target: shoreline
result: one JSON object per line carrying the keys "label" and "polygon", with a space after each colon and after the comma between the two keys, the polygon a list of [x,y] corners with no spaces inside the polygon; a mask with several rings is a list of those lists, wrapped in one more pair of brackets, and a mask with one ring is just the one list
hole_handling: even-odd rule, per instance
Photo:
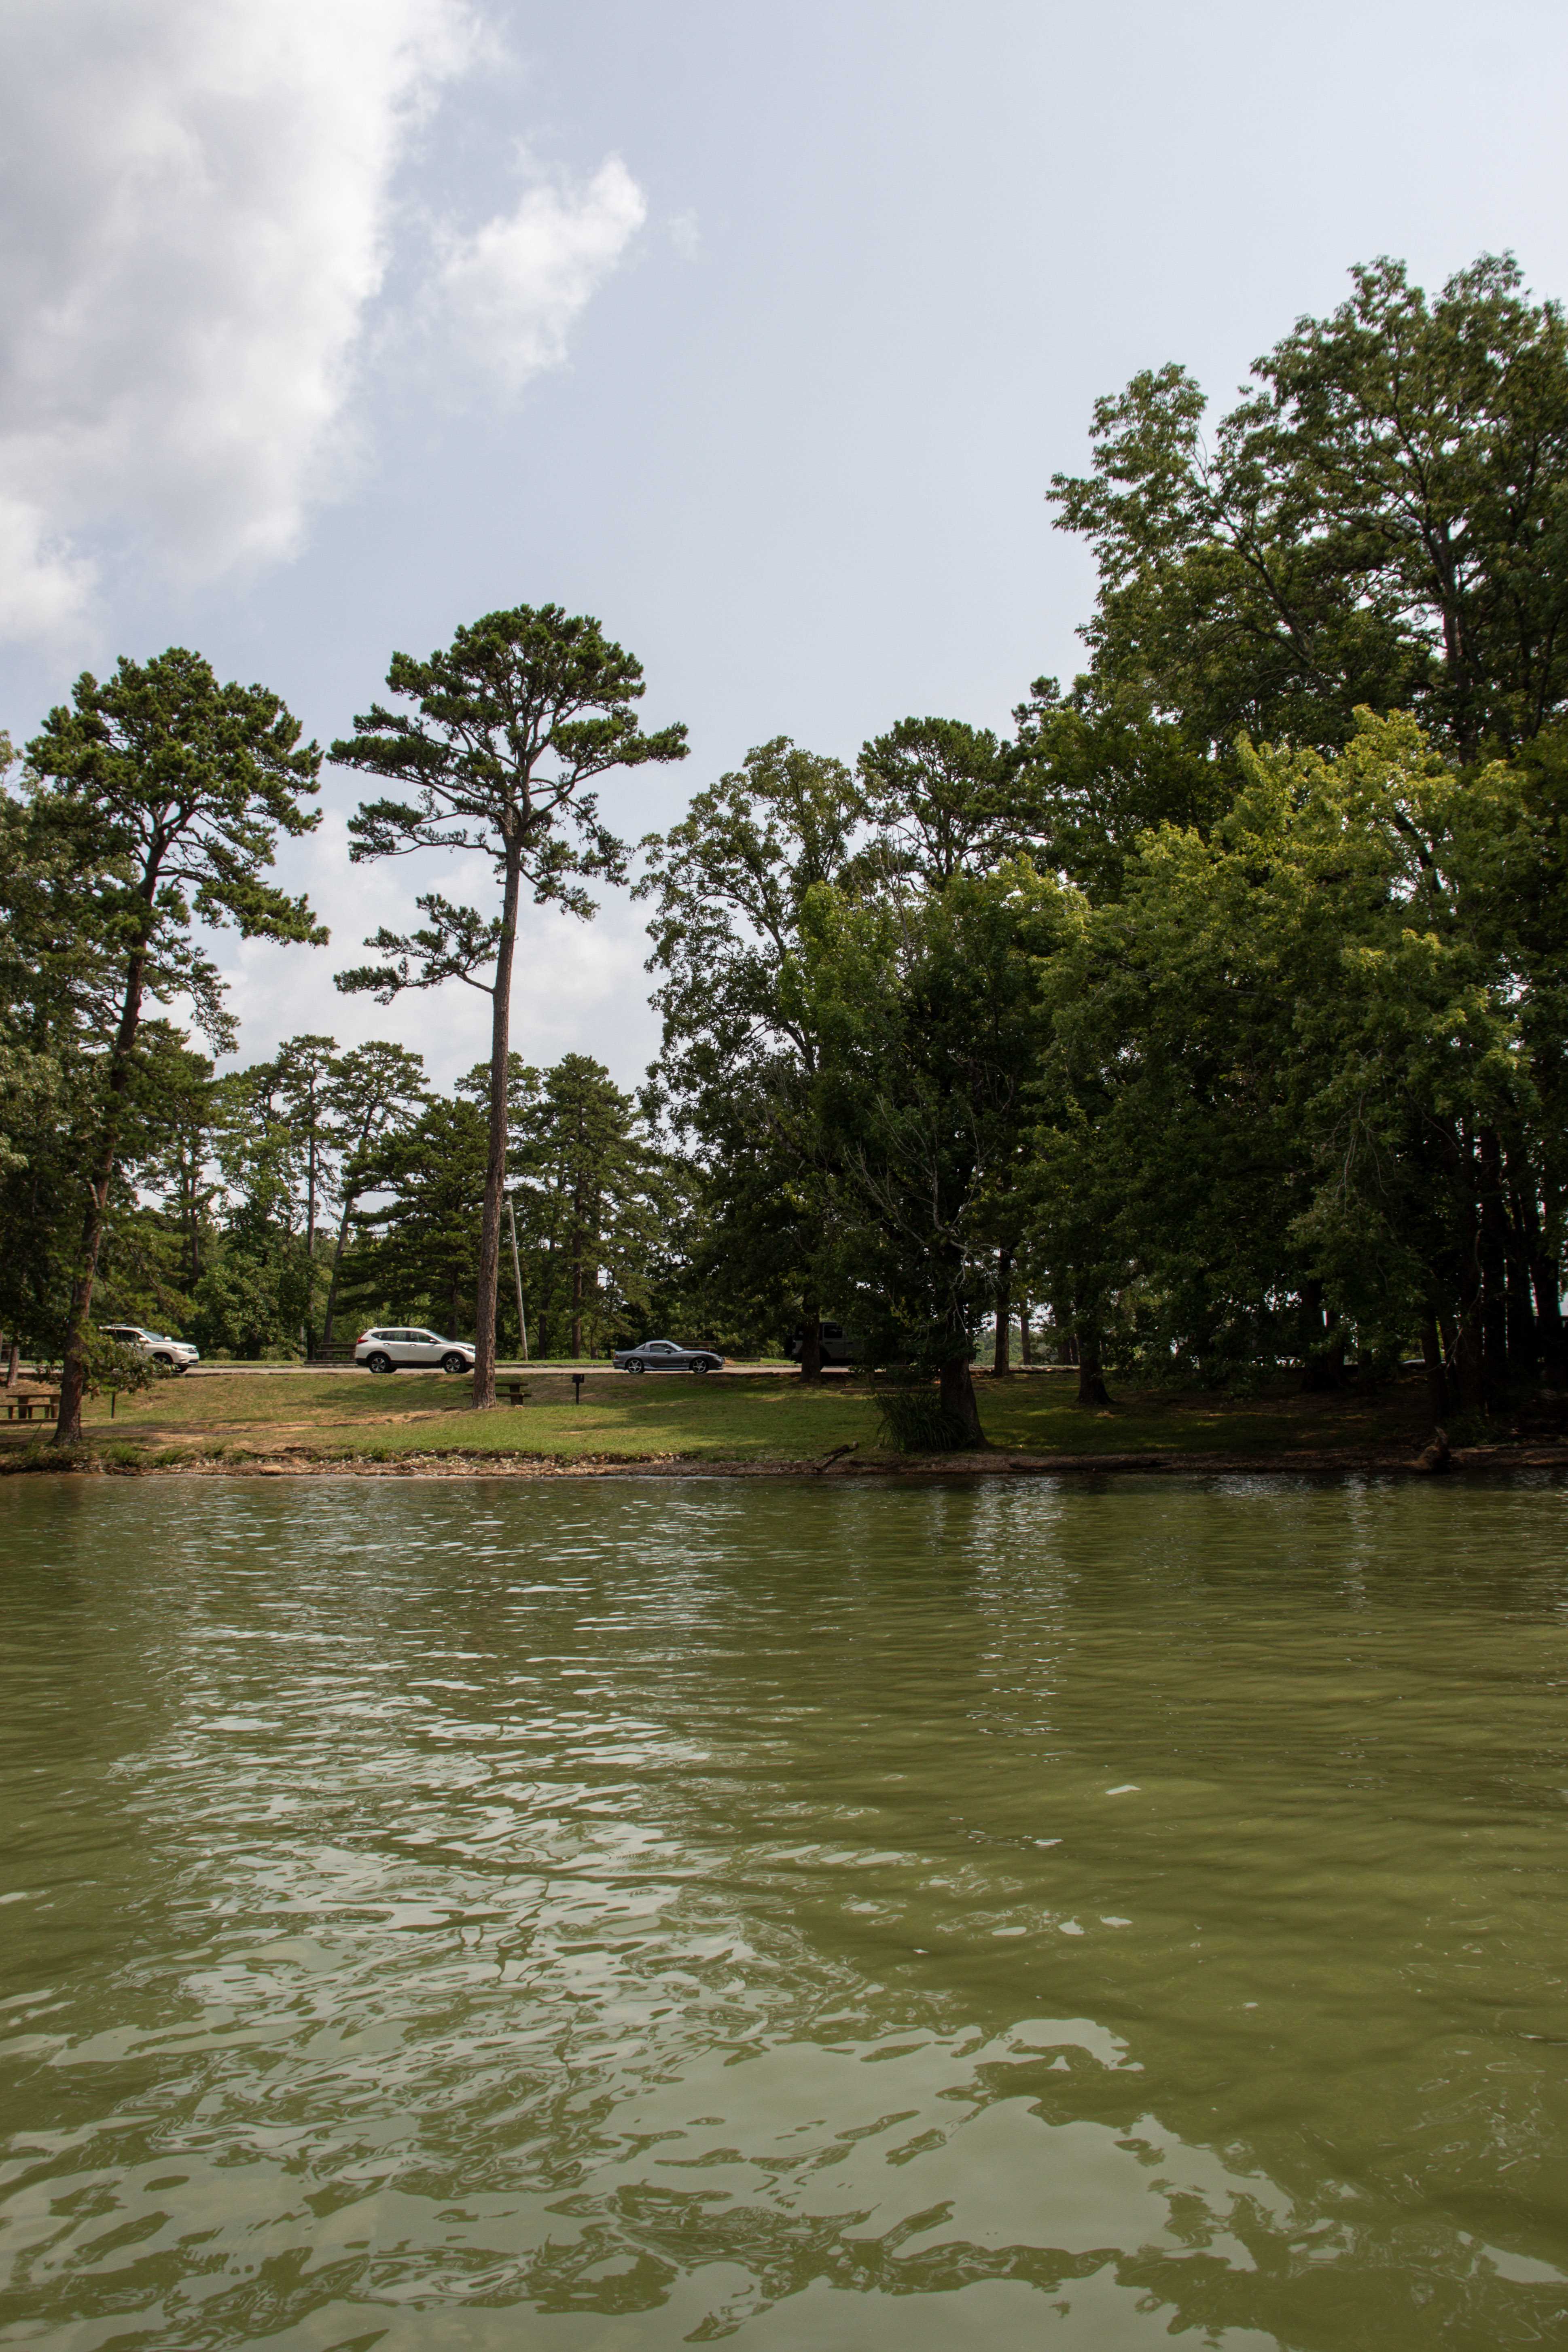
{"label": "shoreline", "polygon": [[288,1447],[239,1459],[201,1458],[136,1465],[97,1459],[8,1461],[0,1465],[0,1476],[81,1475],[129,1478],[371,1478],[413,1480],[653,1478],[879,1480],[904,1481],[1135,1475],[1204,1476],[1359,1475],[1419,1477],[1568,1469],[1568,1444],[1456,1447],[1441,1466],[1419,1456],[1366,1448],[1318,1449],[1276,1454],[963,1454],[873,1459],[704,1460],[689,1456],[611,1455],[566,1460],[547,1456],[430,1454],[321,1458]]}

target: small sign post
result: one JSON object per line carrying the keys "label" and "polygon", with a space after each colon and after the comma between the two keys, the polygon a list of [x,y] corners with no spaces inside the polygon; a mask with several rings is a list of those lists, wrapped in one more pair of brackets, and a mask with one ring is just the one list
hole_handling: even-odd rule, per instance
{"label": "small sign post", "polygon": [[575,1372],[572,1375],[574,1385],[574,1404],[580,1403],[582,1388],[586,1376],[581,1372]]}

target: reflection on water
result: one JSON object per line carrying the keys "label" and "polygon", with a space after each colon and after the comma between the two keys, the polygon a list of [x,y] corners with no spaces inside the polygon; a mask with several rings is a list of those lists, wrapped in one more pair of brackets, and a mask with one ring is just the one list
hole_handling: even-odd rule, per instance
{"label": "reflection on water", "polygon": [[0,1494],[0,1745],[4,2343],[65,2347],[268,2346],[300,2352],[627,2352],[724,2340],[747,2352],[948,2352],[955,2347],[1134,2352],[1181,2333],[1225,2347],[1514,2347],[1567,2341],[1568,1496],[1560,1487],[1316,1487],[1283,1482],[966,1488],[12,1480]]}

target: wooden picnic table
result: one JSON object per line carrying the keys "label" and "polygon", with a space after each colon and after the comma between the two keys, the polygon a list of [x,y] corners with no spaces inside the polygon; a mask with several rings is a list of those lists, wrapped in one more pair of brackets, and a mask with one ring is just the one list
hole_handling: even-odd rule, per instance
{"label": "wooden picnic table", "polygon": [[58,1420],[59,1399],[59,1391],[11,1391],[6,1393],[6,1420],[26,1423],[37,1418],[47,1421]]}

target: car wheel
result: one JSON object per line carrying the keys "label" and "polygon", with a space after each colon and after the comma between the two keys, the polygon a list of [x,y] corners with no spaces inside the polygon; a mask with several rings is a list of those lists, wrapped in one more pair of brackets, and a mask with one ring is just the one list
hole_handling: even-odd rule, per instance
{"label": "car wheel", "polygon": [[465,1373],[470,1369],[468,1359],[454,1351],[447,1354],[441,1360],[441,1370],[448,1375],[456,1375]]}
{"label": "car wheel", "polygon": [[633,1374],[641,1375],[646,1372],[646,1366],[642,1361],[633,1360],[627,1364],[626,1370]]}
{"label": "car wheel", "polygon": [[366,1368],[374,1374],[391,1374],[395,1368],[391,1359],[383,1352],[377,1351],[366,1359]]}
{"label": "car wheel", "polygon": [[706,1359],[699,1359],[692,1363],[690,1370],[694,1374],[706,1375],[711,1368],[710,1361]]}
{"label": "car wheel", "polygon": [[166,1352],[154,1352],[153,1359],[153,1362],[170,1371],[176,1370],[174,1359]]}

